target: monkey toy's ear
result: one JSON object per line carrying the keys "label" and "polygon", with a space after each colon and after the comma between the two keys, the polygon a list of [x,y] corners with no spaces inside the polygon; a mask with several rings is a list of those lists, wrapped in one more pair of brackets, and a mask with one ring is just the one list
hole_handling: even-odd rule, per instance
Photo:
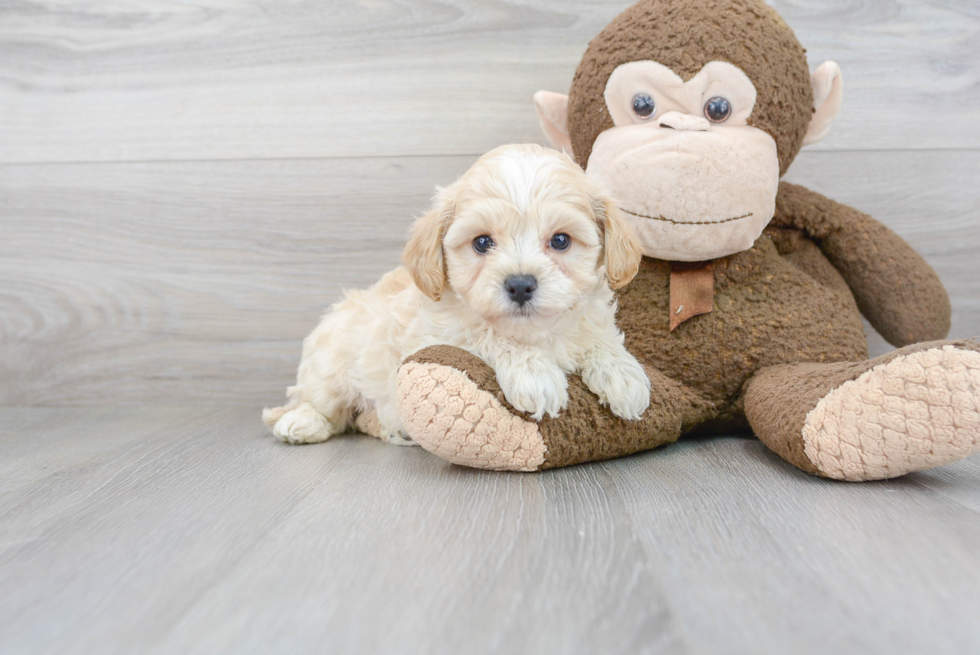
{"label": "monkey toy's ear", "polygon": [[843,87],[842,74],[838,64],[830,60],[820,65],[811,76],[814,100],[814,112],[804,140],[803,146],[815,143],[823,139],[829,131],[830,127],[840,110],[843,96]]}
{"label": "monkey toy's ear", "polygon": [[548,91],[539,91],[534,96],[534,102],[537,114],[544,132],[553,146],[574,158],[567,123],[568,96]]}

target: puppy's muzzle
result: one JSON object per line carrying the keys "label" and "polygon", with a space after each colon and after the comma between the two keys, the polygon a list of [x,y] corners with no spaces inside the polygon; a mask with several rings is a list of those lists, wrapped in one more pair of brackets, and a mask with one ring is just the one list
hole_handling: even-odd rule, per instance
{"label": "puppy's muzzle", "polygon": [[504,282],[504,287],[511,301],[522,307],[531,299],[537,287],[537,281],[535,277],[531,275],[510,275]]}

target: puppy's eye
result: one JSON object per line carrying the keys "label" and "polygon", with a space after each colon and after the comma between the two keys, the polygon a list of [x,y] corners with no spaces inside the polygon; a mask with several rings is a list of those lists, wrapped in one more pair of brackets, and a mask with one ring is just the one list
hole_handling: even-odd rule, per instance
{"label": "puppy's eye", "polygon": [[550,245],[552,249],[563,251],[567,249],[571,244],[571,238],[566,233],[558,233],[551,238]]}
{"label": "puppy's eye", "polygon": [[482,235],[475,238],[472,243],[475,251],[480,254],[485,254],[495,245],[493,239],[487,235]]}
{"label": "puppy's eye", "polygon": [[655,103],[652,97],[645,93],[637,93],[632,100],[632,107],[635,114],[642,119],[648,119],[655,113],[656,107]]}
{"label": "puppy's eye", "polygon": [[724,97],[717,96],[712,98],[707,101],[704,107],[704,113],[706,118],[713,123],[721,123],[728,119],[732,112],[732,107],[730,102]]}

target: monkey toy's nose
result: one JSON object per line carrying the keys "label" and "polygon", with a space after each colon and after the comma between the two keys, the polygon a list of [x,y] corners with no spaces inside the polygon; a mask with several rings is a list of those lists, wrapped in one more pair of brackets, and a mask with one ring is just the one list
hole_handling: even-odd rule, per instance
{"label": "monkey toy's nose", "polygon": [[682,131],[708,131],[710,127],[710,122],[705,118],[675,111],[671,111],[666,113],[660,118],[658,123],[660,127]]}
{"label": "monkey toy's nose", "polygon": [[510,275],[504,282],[504,287],[512,301],[521,306],[530,300],[537,287],[537,281],[535,277],[531,275]]}

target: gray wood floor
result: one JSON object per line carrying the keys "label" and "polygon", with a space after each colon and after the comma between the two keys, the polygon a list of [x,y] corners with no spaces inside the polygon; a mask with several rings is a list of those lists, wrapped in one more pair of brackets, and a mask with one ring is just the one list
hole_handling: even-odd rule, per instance
{"label": "gray wood floor", "polygon": [[801,475],[750,438],[691,440],[653,453],[535,475],[487,473],[455,467],[424,452],[353,435],[306,448],[279,444],[257,424],[255,408],[0,409],[0,652],[343,653],[980,653],[980,458],[888,482],[863,484],[832,483]]}
{"label": "gray wood floor", "polygon": [[[980,644],[980,457],[891,482],[851,485],[812,479],[783,464],[752,438],[693,440],[640,456],[535,475],[485,473],[453,467],[423,452],[351,436],[310,447],[287,447],[272,440],[258,420],[258,407],[278,401],[294,374],[301,339],[342,289],[367,285],[395,264],[410,220],[423,211],[435,184],[448,184],[481,153],[505,142],[542,141],[530,98],[539,88],[565,92],[586,42],[633,0],[209,0],[189,4],[155,0],[0,0],[0,653],[825,653],[978,653]],[[845,72],[845,108],[828,139],[800,155],[787,178],[871,213],[911,242],[937,269],[953,298],[953,337],[980,336],[980,9],[974,0],[774,0],[809,52],[811,66],[836,59]],[[868,328],[874,353],[890,348]]]}

